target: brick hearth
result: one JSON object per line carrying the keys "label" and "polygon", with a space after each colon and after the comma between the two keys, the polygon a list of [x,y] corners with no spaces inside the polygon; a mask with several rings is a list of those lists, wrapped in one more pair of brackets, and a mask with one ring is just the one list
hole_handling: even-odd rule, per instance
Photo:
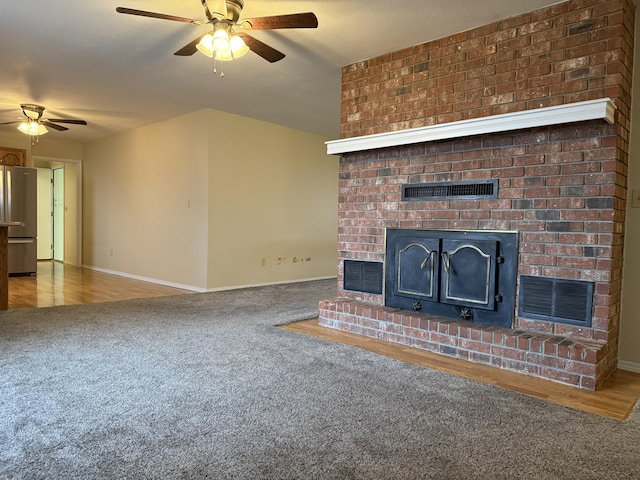
{"label": "brick hearth", "polygon": [[597,366],[602,361],[605,348],[604,343],[530,331],[494,327],[373,305],[354,300],[322,300],[319,310],[322,325],[378,339],[422,349],[466,360],[525,373],[593,390]]}
{"label": "brick hearth", "polygon": [[[343,68],[342,139],[353,138],[607,97],[617,106],[614,125],[598,120],[465,137],[346,153],[341,158],[339,188],[339,256],[338,297],[320,302],[320,324],[594,390],[615,370],[617,362],[626,187],[634,13],[631,0],[574,0]],[[514,314],[513,329],[498,328],[384,307],[383,296],[343,289],[343,260],[384,261],[385,228],[518,231],[519,244],[517,283],[523,275],[594,281],[593,314],[590,327],[535,320]],[[498,199],[474,200],[401,201],[401,184],[465,180],[499,179]]]}

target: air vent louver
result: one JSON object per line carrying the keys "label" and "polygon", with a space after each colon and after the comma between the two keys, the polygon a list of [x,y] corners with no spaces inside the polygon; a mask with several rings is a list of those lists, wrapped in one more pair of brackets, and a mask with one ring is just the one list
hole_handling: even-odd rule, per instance
{"label": "air vent louver", "polygon": [[591,325],[592,309],[593,283],[584,281],[526,276],[521,276],[519,315],[529,318],[552,321],[589,327]]}
{"label": "air vent louver", "polygon": [[462,182],[426,183],[416,184],[406,184],[402,186],[402,201],[429,200],[452,199],[486,199],[497,198],[498,188],[498,180],[482,180],[484,181]]}
{"label": "air vent louver", "polygon": [[344,260],[344,279],[343,281],[345,290],[357,291],[367,293],[382,294],[383,265],[381,262],[375,262],[348,260]]}

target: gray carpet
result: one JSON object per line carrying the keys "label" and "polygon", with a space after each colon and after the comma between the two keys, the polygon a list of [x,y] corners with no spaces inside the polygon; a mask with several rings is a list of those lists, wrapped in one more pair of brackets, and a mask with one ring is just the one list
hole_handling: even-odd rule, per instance
{"label": "gray carpet", "polygon": [[573,410],[486,385],[274,327],[278,324],[316,316],[318,300],[335,296],[335,280],[102,304],[0,312],[0,479],[538,479],[640,479],[640,411],[621,422]]}

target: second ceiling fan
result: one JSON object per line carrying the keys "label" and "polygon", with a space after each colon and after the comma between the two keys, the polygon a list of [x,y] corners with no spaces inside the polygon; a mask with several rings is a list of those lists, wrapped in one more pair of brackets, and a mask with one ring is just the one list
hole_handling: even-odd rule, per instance
{"label": "second ceiling fan", "polygon": [[240,15],[244,5],[244,0],[217,0],[212,11],[209,7],[206,0],[200,0],[204,9],[206,20],[198,20],[182,17],[122,7],[115,8],[118,13],[148,17],[193,24],[200,26],[210,25],[211,29],[198,37],[174,53],[174,55],[189,56],[199,51],[210,57],[222,61],[227,61],[235,59],[245,54],[250,50],[271,63],[276,62],[284,58],[285,54],[249,35],[246,31],[255,30],[266,30],[300,28],[317,28],[318,24],[317,16],[311,12],[251,18],[240,20]]}

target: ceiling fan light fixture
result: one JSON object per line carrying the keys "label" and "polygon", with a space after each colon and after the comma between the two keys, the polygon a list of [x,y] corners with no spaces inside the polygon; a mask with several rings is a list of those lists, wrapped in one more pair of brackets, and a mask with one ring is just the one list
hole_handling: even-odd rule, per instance
{"label": "ceiling fan light fixture", "polygon": [[17,127],[20,132],[30,135],[31,139],[31,144],[33,145],[38,142],[39,136],[48,133],[48,129],[36,119],[29,117],[28,120],[23,122]]}
{"label": "ceiling fan light fixture", "polygon": [[17,128],[23,133],[33,136],[37,136],[47,134],[48,130],[45,126],[38,122],[34,120],[30,120],[21,123]]}
{"label": "ceiling fan light fixture", "polygon": [[248,53],[250,49],[245,43],[241,36],[235,33],[228,27],[220,26],[212,33],[204,35],[196,46],[197,50],[209,57],[222,61],[230,61],[241,57]]}

